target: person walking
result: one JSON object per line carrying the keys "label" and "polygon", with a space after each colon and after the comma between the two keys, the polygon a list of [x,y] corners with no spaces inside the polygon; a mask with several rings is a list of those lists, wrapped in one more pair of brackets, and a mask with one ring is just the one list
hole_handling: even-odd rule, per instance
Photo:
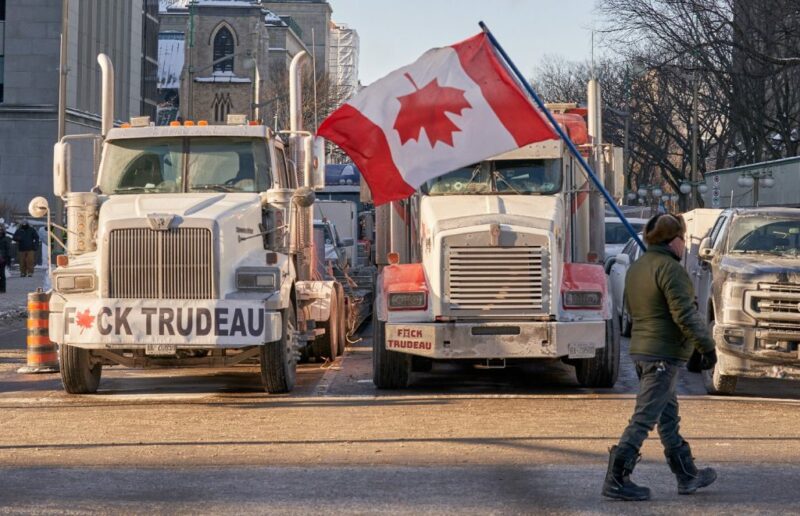
{"label": "person walking", "polygon": [[697,469],[689,445],[679,433],[679,413],[676,389],[679,370],[691,359],[703,369],[712,369],[716,361],[715,344],[697,309],[693,287],[688,275],[680,263],[685,248],[684,237],[686,226],[682,217],[666,213],[651,218],[645,226],[644,238],[648,248],[641,258],[631,265],[626,277],[624,295],[632,320],[630,351],[640,383],[633,414],[617,445],[610,448],[608,468],[602,490],[602,496],[624,500],[646,500],[650,498],[650,489],[636,484],[629,478],[640,457],[640,448],[650,432],[657,424],[667,463],[676,477],[679,494],[690,494],[714,482],[717,475],[712,468]]}
{"label": "person walking", "polygon": [[6,233],[4,224],[0,223],[0,293],[6,293],[6,276],[5,269],[10,264],[11,256],[11,242]]}
{"label": "person walking", "polygon": [[18,258],[21,277],[33,276],[34,268],[35,250],[39,245],[40,241],[38,233],[30,224],[26,219],[18,228],[14,234],[13,239],[18,245]]}

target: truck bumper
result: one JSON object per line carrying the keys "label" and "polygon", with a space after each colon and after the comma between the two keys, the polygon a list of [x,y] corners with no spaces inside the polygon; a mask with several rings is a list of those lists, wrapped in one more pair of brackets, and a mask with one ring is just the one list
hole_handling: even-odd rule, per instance
{"label": "truck bumper", "polygon": [[87,349],[146,349],[150,346],[161,345],[173,346],[177,349],[191,349],[238,348],[262,344],[279,340],[282,336],[282,321],[280,312],[265,310],[263,303],[255,301],[207,300],[172,300],[104,299],[58,300],[54,295],[50,304],[49,327],[50,338],[55,342]]}
{"label": "truck bumper", "polygon": [[566,322],[467,322],[386,324],[386,340],[384,344],[388,350],[438,359],[503,359],[526,358],[557,358],[561,357],[582,358],[594,357],[596,350],[605,346],[605,321]]}
{"label": "truck bumper", "polygon": [[771,331],[753,327],[731,326],[716,325],[714,335],[718,353],[718,367],[721,374],[740,377],[757,378],[770,378],[800,380],[800,349],[797,344],[797,335]]}

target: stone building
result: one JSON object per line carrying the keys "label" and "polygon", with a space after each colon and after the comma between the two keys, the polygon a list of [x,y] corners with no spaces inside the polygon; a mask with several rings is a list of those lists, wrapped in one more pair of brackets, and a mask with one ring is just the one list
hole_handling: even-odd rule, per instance
{"label": "stone building", "polygon": [[[177,114],[173,107],[180,105],[180,116],[187,119],[205,119],[212,123],[224,121],[226,113],[234,112],[269,120],[286,112],[286,86],[290,62],[299,51],[306,51],[312,56],[318,51],[317,74],[326,74],[328,70],[324,52],[328,44],[327,30],[322,30],[330,19],[331,8],[326,1],[291,0],[276,2],[257,0],[160,0],[161,33],[159,39],[159,89],[165,113],[159,120],[164,123]],[[233,55],[232,59],[215,63],[215,54],[218,60],[226,55]],[[254,107],[255,103],[259,104],[258,113]]]}
{"label": "stone building", "polygon": [[[52,149],[58,135],[58,97],[60,42],[62,18],[62,1],[0,0],[0,147],[0,200],[22,212],[32,197],[45,194],[52,199]],[[69,28],[68,33],[66,109],[66,134],[98,132],[100,123],[100,70],[95,57],[101,52],[108,54],[114,62],[116,76],[115,116],[119,121],[141,114],[155,114],[158,13],[157,0],[132,0],[110,2],[106,0],[67,0]],[[92,162],[76,148],[73,153],[73,189],[89,189],[93,178]]]}

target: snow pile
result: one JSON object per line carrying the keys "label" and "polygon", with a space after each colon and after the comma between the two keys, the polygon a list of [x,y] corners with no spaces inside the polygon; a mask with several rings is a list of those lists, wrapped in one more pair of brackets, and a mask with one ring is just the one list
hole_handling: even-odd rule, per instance
{"label": "snow pile", "polygon": [[159,12],[163,14],[168,12],[170,10],[184,10],[188,9],[188,5],[191,0],[159,0]]}

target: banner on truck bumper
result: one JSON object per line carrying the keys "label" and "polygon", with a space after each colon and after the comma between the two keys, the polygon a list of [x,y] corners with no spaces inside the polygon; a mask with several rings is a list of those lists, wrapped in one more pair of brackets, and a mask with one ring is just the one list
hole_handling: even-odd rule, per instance
{"label": "banner on truck bumper", "polygon": [[158,343],[184,345],[203,345],[236,346],[256,345],[277,340],[281,337],[281,323],[280,314],[265,310],[263,304],[239,301],[102,299],[84,303],[66,304],[63,314],[64,344],[93,344],[98,343],[116,345],[132,344],[141,345]]}

